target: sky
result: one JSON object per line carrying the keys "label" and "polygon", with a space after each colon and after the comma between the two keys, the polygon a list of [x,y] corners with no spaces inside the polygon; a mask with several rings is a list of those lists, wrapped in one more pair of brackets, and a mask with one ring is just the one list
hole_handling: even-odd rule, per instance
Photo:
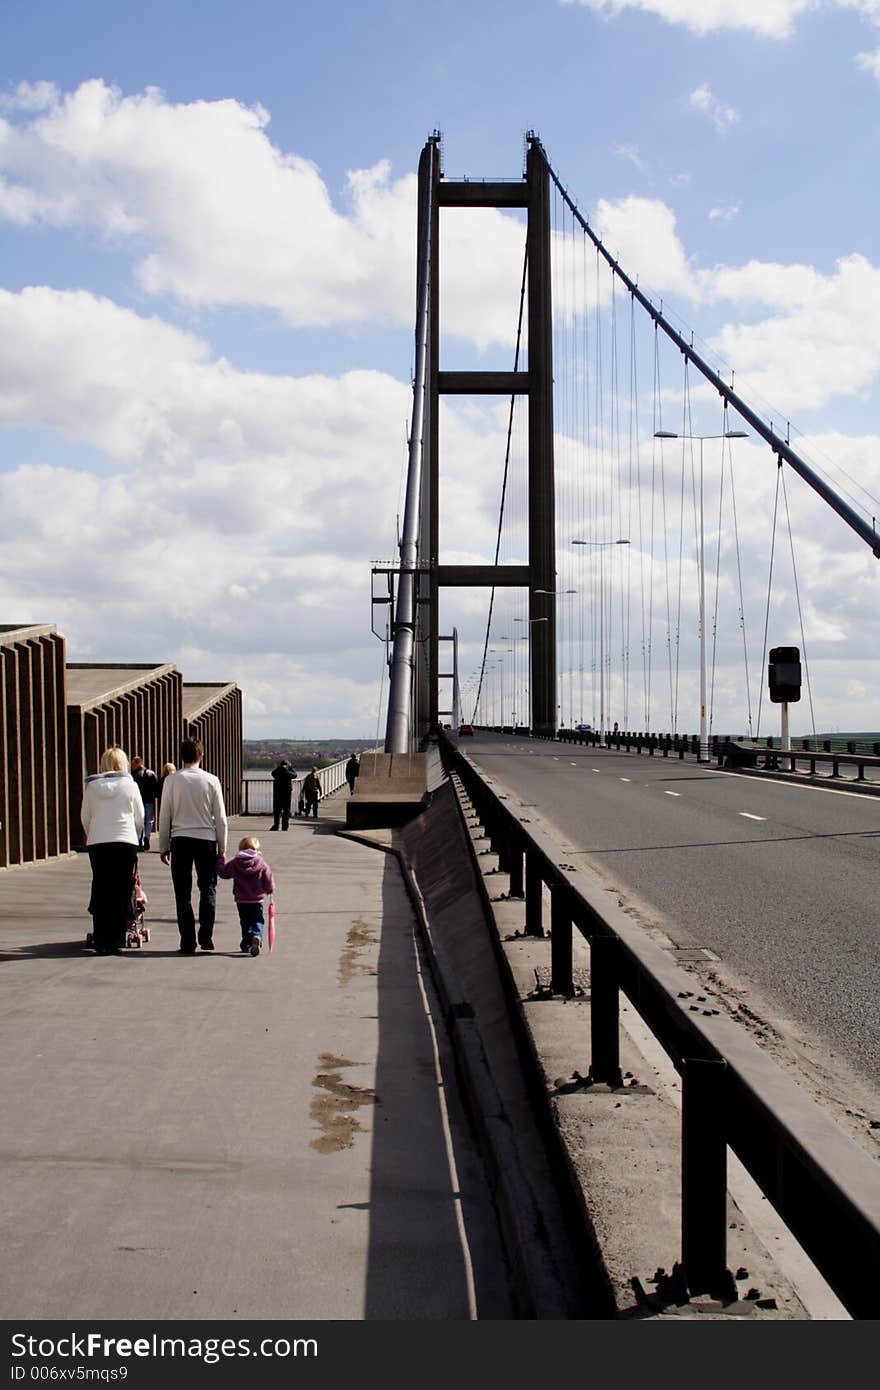
{"label": "sky", "polygon": [[[423,142],[439,129],[447,177],[520,178],[526,131],[536,131],[564,185],[631,274],[776,414],[839,486],[855,490],[868,516],[880,491],[880,180],[880,0],[445,0],[442,4],[200,0],[4,0],[0,31],[0,621],[56,624],[74,661],[176,661],[188,681],[237,681],[244,692],[245,737],[371,737],[384,731],[385,648],[371,632],[370,566],[393,559],[405,482],[415,306],[415,171]],[[797,580],[813,662],[813,718],[820,729],[878,729],[877,559],[793,474],[787,480],[801,560]],[[496,211],[444,223],[443,365],[511,368],[516,332],[523,221]],[[492,558],[507,408],[449,401],[444,406],[443,558]],[[758,615],[776,473],[768,451],[751,438],[740,447],[745,567]],[[486,595],[461,595],[443,617],[459,626],[463,676],[480,664]],[[744,710],[731,633],[719,673],[719,721],[737,724]],[[561,680],[565,723],[596,707],[581,657]],[[557,457],[570,472],[595,466],[590,448],[571,439],[557,410]],[[682,640],[678,657],[686,711],[694,710],[695,646]],[[692,432],[718,431],[718,411],[695,389]],[[560,588],[579,584],[569,554],[559,560]],[[638,468],[646,469],[655,445],[643,423]],[[646,379],[636,408],[646,420],[656,408]],[[682,603],[683,629],[694,632],[693,596]],[[632,564],[644,557],[643,533],[632,534]],[[789,615],[777,640],[799,642]]]}

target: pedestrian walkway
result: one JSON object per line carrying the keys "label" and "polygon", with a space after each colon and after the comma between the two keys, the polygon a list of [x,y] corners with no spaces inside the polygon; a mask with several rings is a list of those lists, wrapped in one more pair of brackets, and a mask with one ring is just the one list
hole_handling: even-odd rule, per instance
{"label": "pedestrian walkway", "polygon": [[243,834],[257,834],[275,874],[279,935],[272,955],[242,956],[230,885],[219,883],[215,952],[180,958],[169,871],[155,852],[140,857],[152,941],[141,949],[100,959],[84,949],[90,870],[86,855],[0,873],[0,1044],[3,1058],[0,1208],[5,1256],[0,1267],[0,1319],[450,1319],[514,1317],[506,1270],[481,1163],[456,1095],[446,1037],[418,944],[414,917],[395,857],[336,835],[345,805],[341,795],[322,802],[319,821],[292,820],[288,833],[269,834],[270,817],[235,818],[230,825],[230,854]]}

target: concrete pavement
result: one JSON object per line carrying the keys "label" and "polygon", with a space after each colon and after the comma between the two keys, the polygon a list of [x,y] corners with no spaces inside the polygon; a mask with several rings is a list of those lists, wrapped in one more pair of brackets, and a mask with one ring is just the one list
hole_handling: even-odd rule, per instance
{"label": "concrete pavement", "polygon": [[395,858],[339,836],[342,797],[321,803],[322,818],[273,834],[257,816],[232,821],[230,846],[244,833],[258,833],[277,881],[278,939],[272,956],[242,957],[230,884],[219,884],[215,953],[180,958],[169,873],[155,851],[140,861],[152,939],[143,949],[101,959],[83,949],[90,871],[85,855],[0,873],[0,1015],[2,1138],[0,1317],[7,1319],[424,1319],[511,1318],[516,1310],[483,1167],[451,1079],[454,1069],[436,1000],[417,945],[413,911]]}

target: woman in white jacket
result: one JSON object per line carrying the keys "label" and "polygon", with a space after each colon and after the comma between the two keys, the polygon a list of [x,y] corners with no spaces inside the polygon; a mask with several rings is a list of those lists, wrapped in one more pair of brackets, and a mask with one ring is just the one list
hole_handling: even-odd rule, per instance
{"label": "woman in white jacket", "polygon": [[96,954],[118,953],[123,949],[131,902],[138,847],[143,831],[144,816],[142,799],[129,770],[128,757],[122,749],[113,746],[102,755],[99,774],[87,776],[81,814],[92,871],[92,891],[90,906],[93,918],[93,941]]}

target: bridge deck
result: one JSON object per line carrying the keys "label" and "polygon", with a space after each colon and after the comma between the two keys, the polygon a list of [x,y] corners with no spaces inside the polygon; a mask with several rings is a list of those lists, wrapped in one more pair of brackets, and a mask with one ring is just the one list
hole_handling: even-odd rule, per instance
{"label": "bridge deck", "polygon": [[[0,1197],[5,1253],[0,1272],[0,1316],[7,1318],[193,1318],[454,1319],[513,1316],[500,1245],[482,1170],[452,1087],[446,1087],[456,1171],[450,1163],[435,1067],[435,1029],[426,1008],[410,906],[395,858],[334,835],[343,814],[340,796],[324,803],[319,822],[292,821],[290,833],[272,835],[257,816],[232,822],[230,844],[257,829],[276,875],[279,928],[275,951],[256,960],[241,956],[230,886],[219,884],[215,954],[179,957],[169,874],[155,852],[141,859],[152,939],[142,950],[100,959],[83,950],[90,869],[85,855],[0,874],[0,924],[4,1140]],[[436,1036],[446,1076],[453,1075],[442,1026]],[[472,1263],[474,1294],[470,1303],[465,1243]]]}

